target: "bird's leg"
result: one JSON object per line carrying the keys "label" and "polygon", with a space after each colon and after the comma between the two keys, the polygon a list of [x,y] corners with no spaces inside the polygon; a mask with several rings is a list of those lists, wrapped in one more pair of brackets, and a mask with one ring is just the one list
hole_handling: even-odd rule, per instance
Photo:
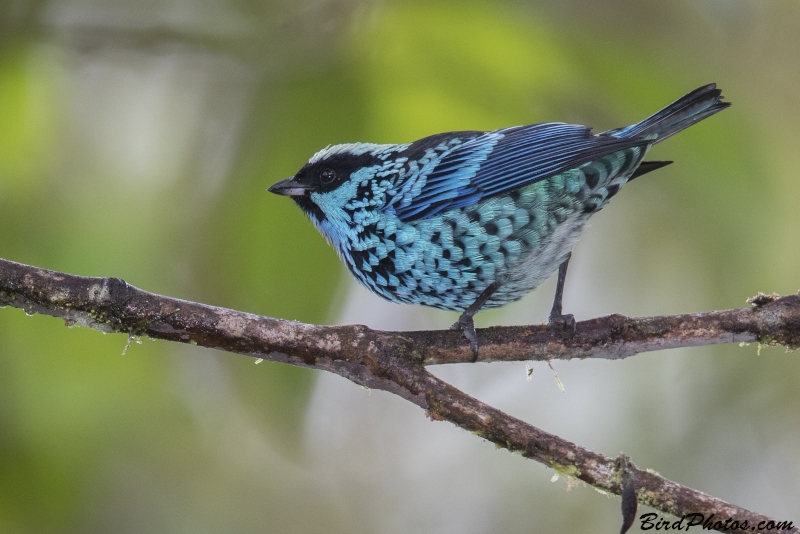
{"label": "bird's leg", "polygon": [[576,328],[576,323],[573,314],[562,314],[562,302],[564,285],[568,266],[571,256],[571,252],[564,262],[559,266],[559,270],[556,291],[553,306],[549,318],[549,325],[567,330],[573,336]]}
{"label": "bird's leg", "polygon": [[500,282],[495,281],[486,288],[466,310],[462,313],[457,322],[450,327],[451,330],[462,330],[464,335],[470,343],[470,347],[473,354],[472,362],[477,361],[478,353],[478,345],[477,336],[474,325],[473,317],[497,290],[502,286]]}

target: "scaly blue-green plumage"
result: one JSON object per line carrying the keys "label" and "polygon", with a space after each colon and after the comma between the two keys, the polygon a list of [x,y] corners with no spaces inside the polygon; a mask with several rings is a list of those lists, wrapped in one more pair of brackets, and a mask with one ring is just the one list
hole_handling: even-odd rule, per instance
{"label": "scaly blue-green plumage", "polygon": [[551,122],[488,132],[450,132],[399,145],[357,143],[331,146],[316,153],[294,177],[275,184],[270,191],[292,197],[336,250],[356,279],[376,294],[390,301],[464,312],[484,294],[477,307],[497,307],[517,300],[546,280],[568,258],[589,217],[604,207],[627,181],[670,162],[643,162],[643,157],[654,144],[727,107],[714,83],[700,88],[639,123],[593,136],[588,127]]}

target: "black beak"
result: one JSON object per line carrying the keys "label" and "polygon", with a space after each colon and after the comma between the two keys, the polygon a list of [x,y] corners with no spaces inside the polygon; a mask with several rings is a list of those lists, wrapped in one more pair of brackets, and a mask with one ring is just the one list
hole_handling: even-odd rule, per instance
{"label": "black beak", "polygon": [[309,187],[294,180],[294,177],[292,177],[278,182],[269,187],[267,191],[275,194],[292,197],[303,196]]}

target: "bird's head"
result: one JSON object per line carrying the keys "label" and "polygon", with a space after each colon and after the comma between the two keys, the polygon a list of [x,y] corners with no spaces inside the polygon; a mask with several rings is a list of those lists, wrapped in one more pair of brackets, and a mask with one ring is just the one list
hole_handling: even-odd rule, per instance
{"label": "bird's head", "polygon": [[323,233],[327,234],[326,229],[329,223],[338,226],[352,226],[360,223],[358,213],[366,210],[373,211],[383,206],[386,200],[385,190],[377,182],[382,181],[386,187],[390,184],[385,180],[376,179],[376,175],[391,163],[386,159],[391,153],[399,149],[400,145],[380,145],[364,143],[329,146],[316,154],[292,177],[281,181],[268,188],[268,192],[291,197]]}

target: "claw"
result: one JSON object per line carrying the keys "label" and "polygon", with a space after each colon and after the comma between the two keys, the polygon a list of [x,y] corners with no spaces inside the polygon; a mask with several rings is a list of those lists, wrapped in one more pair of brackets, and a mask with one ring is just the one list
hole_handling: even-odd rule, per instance
{"label": "claw", "polygon": [[474,325],[473,317],[469,315],[463,314],[459,317],[458,321],[451,326],[449,330],[462,330],[465,338],[470,342],[470,346],[473,356],[471,362],[476,363],[478,356],[478,345],[477,334]]}
{"label": "claw", "polygon": [[556,330],[565,333],[567,338],[573,338],[576,332],[576,322],[573,314],[560,314],[558,315],[551,315],[549,319],[548,327]]}
{"label": "claw", "polygon": [[451,326],[450,330],[462,330],[464,335],[470,342],[470,348],[473,354],[472,363],[476,362],[478,357],[478,345],[477,336],[474,325],[473,317],[489,299],[495,291],[500,288],[501,284],[499,281],[495,281],[484,289],[476,299],[460,316],[457,322]]}

